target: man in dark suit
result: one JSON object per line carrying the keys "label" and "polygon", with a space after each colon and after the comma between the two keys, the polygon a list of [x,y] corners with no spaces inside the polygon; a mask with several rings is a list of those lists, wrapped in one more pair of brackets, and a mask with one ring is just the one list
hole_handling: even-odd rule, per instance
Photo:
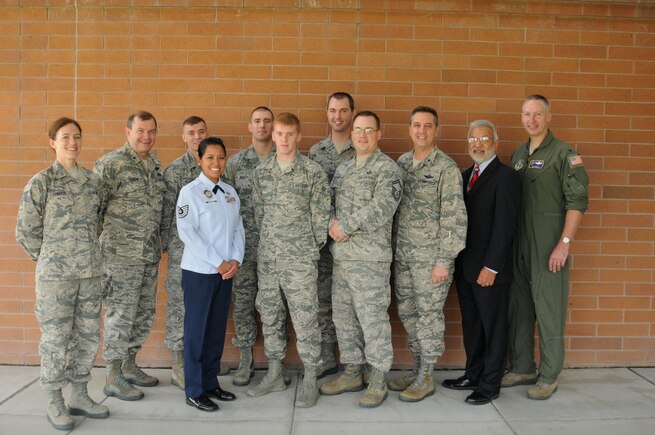
{"label": "man in dark suit", "polygon": [[464,345],[467,357],[465,374],[457,379],[448,379],[443,382],[444,387],[457,390],[474,390],[465,400],[470,404],[485,404],[498,397],[504,370],[507,347],[507,327],[508,291],[512,269],[512,241],[517,225],[521,201],[521,180],[517,172],[500,162],[496,155],[498,138],[495,126],[487,120],[476,120],[470,124],[468,138],[468,152],[475,164],[463,173],[464,196],[468,217],[468,229],[465,249],[458,255],[455,264],[455,279],[462,317]]}

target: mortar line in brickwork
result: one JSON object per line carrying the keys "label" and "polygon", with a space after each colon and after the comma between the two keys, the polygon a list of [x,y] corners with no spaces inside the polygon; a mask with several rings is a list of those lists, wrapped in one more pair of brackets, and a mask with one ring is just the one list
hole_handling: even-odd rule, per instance
{"label": "mortar line in brickwork", "polygon": [[78,93],[78,72],[79,50],[78,46],[79,32],[79,11],[78,4],[77,0],[74,1],[75,17],[75,26],[74,49],[75,54],[74,58],[73,97],[73,115],[75,119],[77,119]]}

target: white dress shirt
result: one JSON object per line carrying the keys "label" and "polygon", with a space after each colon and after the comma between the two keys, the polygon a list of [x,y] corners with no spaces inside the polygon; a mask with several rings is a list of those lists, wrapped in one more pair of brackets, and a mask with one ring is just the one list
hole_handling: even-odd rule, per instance
{"label": "white dress shirt", "polygon": [[182,188],[179,195],[176,208],[176,216],[177,228],[180,239],[184,242],[184,249],[181,264],[181,269],[204,274],[218,274],[217,267],[224,261],[237,260],[240,265],[243,260],[245,241],[245,233],[240,213],[240,201],[234,188],[220,179],[216,193],[213,193],[214,183],[201,173],[196,179]]}

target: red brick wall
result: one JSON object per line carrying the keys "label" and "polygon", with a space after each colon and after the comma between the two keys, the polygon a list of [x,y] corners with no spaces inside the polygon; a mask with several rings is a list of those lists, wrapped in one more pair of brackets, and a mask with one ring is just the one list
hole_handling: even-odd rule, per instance
{"label": "red brick wall", "polygon": [[[303,122],[303,150],[326,134],[325,96],[338,89],[354,94],[358,108],[378,111],[384,122],[383,150],[395,157],[411,147],[407,131],[408,111],[417,104],[434,105],[442,115],[439,145],[463,166],[469,165],[464,142],[467,122],[484,117],[498,124],[503,160],[526,137],[518,117],[523,96],[539,92],[552,99],[554,132],[580,151],[590,175],[590,207],[573,246],[566,365],[571,366],[655,365],[654,227],[655,197],[655,7],[651,2],[539,1],[263,0],[160,0],[142,1],[2,0],[0,14],[0,363],[37,364],[39,331],[34,316],[34,265],[15,242],[14,232],[19,194],[27,179],[54,160],[46,141],[47,124],[61,115],[77,117],[84,129],[83,164],[90,167],[100,155],[123,144],[123,127],[128,114],[140,108],[154,112],[161,126],[156,152],[165,165],[183,152],[180,121],[193,113],[208,119],[211,132],[224,138],[232,152],[249,143],[246,125],[251,107],[262,105],[299,114]],[[146,365],[168,365],[171,356],[163,344],[166,295],[161,274],[155,327],[140,357]],[[447,352],[439,361],[445,366],[461,366],[464,359],[456,298],[452,294],[447,304]],[[396,367],[406,366],[409,360],[404,332],[392,307]],[[235,362],[238,354],[228,345],[226,359]],[[259,362],[263,360],[261,340],[257,350]],[[298,361],[293,345],[288,359]]]}

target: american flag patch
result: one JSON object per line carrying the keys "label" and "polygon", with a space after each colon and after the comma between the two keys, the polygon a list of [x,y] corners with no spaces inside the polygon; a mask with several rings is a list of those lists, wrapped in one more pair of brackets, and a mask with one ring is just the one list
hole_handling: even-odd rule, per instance
{"label": "american flag patch", "polygon": [[569,162],[569,164],[572,166],[582,165],[584,163],[579,155],[568,156]]}

